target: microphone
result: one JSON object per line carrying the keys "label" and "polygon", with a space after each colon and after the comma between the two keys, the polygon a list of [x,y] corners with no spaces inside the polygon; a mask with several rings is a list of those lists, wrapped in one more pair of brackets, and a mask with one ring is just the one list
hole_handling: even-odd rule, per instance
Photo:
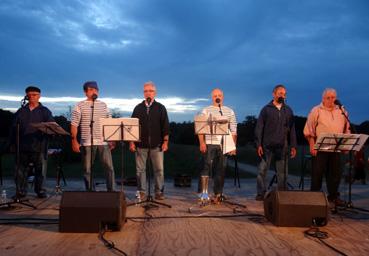
{"label": "microphone", "polygon": [[285,103],[285,99],[282,97],[278,97],[277,102],[280,104],[284,104]]}
{"label": "microphone", "polygon": [[148,105],[147,104],[146,109],[147,115],[149,115],[150,109],[151,98],[149,96],[148,98],[147,96],[146,101]]}
{"label": "microphone", "polygon": [[92,96],[92,100],[95,101],[98,97],[98,95],[97,94],[93,94]]}
{"label": "microphone", "polygon": [[26,101],[30,100],[29,99],[29,98],[26,94],[23,99],[21,101],[21,105],[23,108],[26,104]]}
{"label": "microphone", "polygon": [[336,105],[341,109],[344,107],[341,102],[337,99],[334,101],[335,106]]}
{"label": "microphone", "polygon": [[215,101],[218,105],[220,114],[221,114],[222,117],[223,115],[220,103],[222,101],[218,98],[217,97]]}

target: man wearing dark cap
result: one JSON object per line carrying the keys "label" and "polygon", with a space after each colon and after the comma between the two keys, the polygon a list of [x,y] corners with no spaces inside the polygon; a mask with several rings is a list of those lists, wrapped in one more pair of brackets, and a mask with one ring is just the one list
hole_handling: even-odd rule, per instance
{"label": "man wearing dark cap", "polygon": [[[41,94],[41,90],[34,86],[30,86],[25,89],[26,94],[21,108],[16,112],[12,131],[12,142],[16,143],[18,136],[19,142],[19,166],[17,166],[15,175],[16,191],[15,199],[19,199],[26,196],[27,192],[27,171],[29,166],[33,165],[35,173],[34,190],[39,198],[46,198],[46,192],[43,188],[43,182],[44,178],[42,172],[42,161],[45,156],[44,152],[46,151],[46,141],[42,133],[32,126],[33,123],[47,122],[54,121],[50,110],[41,104],[39,101]],[[18,132],[18,126],[19,128],[19,135]]]}
{"label": "man wearing dark cap", "polygon": [[[91,168],[97,152],[99,156],[100,161],[106,174],[107,191],[114,191],[114,180],[115,178],[111,152],[110,150],[114,147],[114,143],[108,143],[103,140],[100,122],[100,118],[112,117],[105,103],[97,99],[99,92],[98,84],[94,81],[88,81],[83,84],[83,89],[87,98],[76,105],[72,113],[71,127],[72,145],[73,152],[82,153],[82,157],[84,176],[85,186],[86,190],[94,190],[94,185],[92,177]],[[78,128],[80,128],[81,134],[81,141],[79,142],[77,138]]]}

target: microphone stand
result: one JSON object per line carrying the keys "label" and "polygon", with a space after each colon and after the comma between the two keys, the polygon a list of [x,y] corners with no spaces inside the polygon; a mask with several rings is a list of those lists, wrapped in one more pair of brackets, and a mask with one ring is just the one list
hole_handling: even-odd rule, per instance
{"label": "microphone stand", "polygon": [[287,117],[286,110],[286,105],[284,99],[283,102],[283,108],[285,119],[285,124],[284,145],[282,153],[283,154],[284,162],[284,176],[283,187],[285,191],[287,191],[289,186],[290,187],[293,189],[293,186],[287,182],[288,175],[287,172],[287,163],[289,154],[288,145],[288,136],[290,133],[290,121],[285,118]]}
{"label": "microphone stand", "polygon": [[[289,128],[289,124],[288,120],[285,120],[285,125],[284,139],[284,143],[281,154],[281,159],[283,158],[284,163],[283,164],[283,172],[284,176],[283,185],[283,190],[288,190],[289,185],[292,189],[293,187],[293,186],[287,182],[287,170],[288,150],[288,140]],[[268,189],[270,189],[273,183],[276,182],[278,185],[278,179],[276,163],[275,164],[275,173],[269,184]],[[282,105],[282,106],[284,114],[285,119],[286,119],[286,106],[283,98]]]}
{"label": "microphone stand", "polygon": [[93,186],[94,188],[93,181],[93,164],[94,160],[93,155],[93,135],[94,117],[94,109],[96,97],[96,95],[93,95],[92,98],[91,112],[90,129],[90,143],[91,141],[90,150],[90,172],[89,183],[88,191],[93,191]]}
{"label": "microphone stand", "polygon": [[[232,156],[232,157],[234,161],[235,167],[234,185],[235,187],[238,181],[238,186],[240,189],[240,182],[238,166],[238,160],[236,155]],[[221,104],[219,103],[218,102],[219,112],[223,117],[223,113],[221,108]]]}
{"label": "microphone stand", "polygon": [[147,173],[146,173],[148,177],[148,194],[146,198],[146,200],[136,203],[135,202],[136,205],[140,204],[144,204],[143,207],[146,210],[153,208],[158,208],[160,204],[161,205],[166,207],[171,208],[171,205],[160,202],[154,200],[151,194],[151,176],[152,174],[151,169],[152,171],[151,164],[151,141],[150,112],[150,106],[151,98],[147,98],[147,100],[146,100],[148,104],[147,109],[147,124],[148,138],[148,149],[147,160],[145,161],[148,161],[147,166]]}
{"label": "microphone stand", "polygon": [[[24,205],[30,207],[34,209],[37,209],[37,207],[33,205],[33,204],[29,202],[29,199],[25,198],[26,199],[22,199],[18,197],[18,189],[19,179],[20,159],[20,120],[16,117],[17,118],[16,125],[16,179],[15,179],[17,183],[16,185],[17,189],[16,194],[12,201],[0,203],[0,207],[6,204],[8,208],[10,208],[12,204],[19,204]],[[21,106],[22,108],[25,107],[25,97],[22,101]],[[23,180],[22,183],[28,181]]]}
{"label": "microphone stand", "polygon": [[[223,193],[220,196],[220,202],[222,203],[226,203],[226,204],[238,207],[247,208],[246,206],[239,203],[233,202],[227,199],[226,198]],[[238,169],[237,160],[236,156],[234,156],[235,162],[235,177],[234,182],[236,185],[236,174],[238,178],[238,182],[239,182]],[[222,117],[223,115],[223,113],[221,107],[220,100],[218,99],[216,99],[217,104],[218,102],[219,112]],[[224,139],[225,135],[222,135],[222,141],[221,139],[222,147],[222,152],[221,152],[223,155]],[[236,213],[236,208],[235,209],[234,207],[233,212]],[[224,186],[224,175],[223,178],[223,188]],[[226,156],[222,156],[224,157],[224,160],[226,160]],[[240,184],[239,185],[240,187]]]}
{"label": "microphone stand", "polygon": [[[349,197],[348,202],[345,202],[345,207],[351,209],[349,208],[354,209],[354,208],[359,210],[368,211],[365,209],[356,208],[353,206],[352,199],[352,167],[353,163],[352,150],[350,150],[349,155]],[[349,130],[350,128],[351,133],[356,133],[356,130],[354,126],[353,127],[348,116],[344,110],[342,105],[341,104],[337,104],[339,107],[343,116],[344,116],[349,125]]]}

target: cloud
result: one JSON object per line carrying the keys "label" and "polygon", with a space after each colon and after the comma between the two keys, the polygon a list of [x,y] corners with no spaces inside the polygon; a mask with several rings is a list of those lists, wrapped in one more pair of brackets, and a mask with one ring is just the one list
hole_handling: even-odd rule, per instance
{"label": "cloud", "polygon": [[[198,98],[196,99],[186,99],[179,97],[168,97],[164,98],[157,98],[157,101],[160,102],[166,106],[168,112],[174,114],[179,115],[183,114],[187,115],[189,114],[193,114],[197,111],[199,111],[203,104],[202,102],[207,101],[207,99]],[[39,100],[48,107],[54,114],[54,115],[67,113],[69,111],[69,107],[73,107],[76,103],[85,99],[86,98],[72,97],[65,96],[63,97],[43,97]],[[108,107],[113,110],[119,112],[127,113],[131,113],[136,105],[143,100],[140,98],[119,98],[103,97],[99,99],[106,103],[107,103]],[[11,106],[19,105],[24,96],[0,95],[1,108],[13,111],[17,110],[17,108]]]}
{"label": "cloud", "polygon": [[[365,106],[369,95],[361,89],[369,84],[369,74],[366,70],[369,65],[369,15],[369,4],[368,0],[346,1],[316,0],[300,2],[283,0],[277,1],[253,1],[249,0],[231,1],[197,0],[179,1],[158,0],[154,1],[106,0],[87,1],[79,0],[22,1],[2,0],[0,4],[0,49],[2,53],[0,61],[0,86],[3,93],[18,95],[29,84],[37,84],[50,96],[80,95],[83,82],[91,79],[96,80],[102,85],[106,98],[139,98],[141,86],[145,81],[152,80],[157,84],[160,98],[170,98],[173,94],[183,99],[208,98],[212,88],[220,87],[226,92],[226,100],[241,118],[248,114],[258,114],[258,110],[270,99],[271,88],[278,83],[283,83],[288,87],[289,102],[299,115],[306,115],[311,107],[319,101],[322,90],[327,86],[336,87],[347,106],[351,106],[353,119],[361,121],[368,118],[369,111],[358,106]],[[193,106],[189,105],[181,106],[182,111],[188,113]]]}

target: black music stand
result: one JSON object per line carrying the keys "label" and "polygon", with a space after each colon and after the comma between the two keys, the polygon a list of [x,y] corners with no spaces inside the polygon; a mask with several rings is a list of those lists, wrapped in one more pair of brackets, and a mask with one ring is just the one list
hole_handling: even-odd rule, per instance
{"label": "black music stand", "polygon": [[100,121],[104,141],[109,141],[120,142],[121,148],[121,156],[120,154],[121,162],[121,192],[123,192],[124,168],[124,142],[127,141],[129,142],[134,141],[139,141],[140,135],[140,129],[139,120],[136,118],[101,118]]}
{"label": "black music stand", "polygon": [[[105,118],[101,120],[102,129],[103,133],[103,137],[105,141],[119,141],[121,144],[121,191],[123,192],[124,166],[123,160],[124,160],[124,141],[132,142],[136,142],[140,141],[140,127],[138,118]],[[145,200],[137,203],[126,204],[129,206],[140,204],[145,204],[144,207],[149,208],[156,207],[152,205],[162,205],[171,208],[171,206],[164,203],[159,202],[155,201],[151,195],[151,173],[149,173],[149,178],[148,182],[149,188],[149,193]]]}
{"label": "black music stand", "polygon": [[[30,125],[40,131],[44,134],[51,137],[60,136],[69,136],[71,135],[67,132],[60,126],[55,122],[43,122],[39,123],[34,123]],[[65,185],[66,183],[63,171],[61,167],[61,152],[53,152],[56,153],[57,158],[56,179],[55,193],[57,194],[61,194],[62,190],[60,184],[60,179],[62,176]],[[45,154],[47,158],[48,150],[48,144],[45,148]]]}
{"label": "black music stand", "polygon": [[[319,151],[328,152],[337,152],[348,151],[350,155],[349,178],[349,198],[347,202],[345,202],[347,208],[354,208],[351,198],[352,196],[351,186],[352,166],[352,153],[355,151],[360,151],[363,146],[369,135],[363,134],[332,134],[324,133],[319,136],[315,145],[314,148]],[[355,209],[361,210],[359,207]],[[366,209],[361,209],[364,210]]]}
{"label": "black music stand", "polygon": [[234,162],[234,186],[240,188],[241,188],[240,183],[239,171],[238,164],[238,160],[237,155],[233,155],[235,156],[230,156],[233,158]]}
{"label": "black music stand", "polygon": [[303,152],[302,155],[301,171],[299,184],[299,188],[303,191],[304,191],[305,178],[305,174],[308,167],[308,162],[311,162],[312,156],[309,154],[304,154],[304,150]]}
{"label": "black music stand", "polygon": [[[9,208],[11,208],[13,204],[19,204],[30,207],[34,209],[36,209],[38,208],[31,203],[30,203],[28,198],[21,198],[17,196],[17,193],[11,200],[7,200],[7,201],[0,204],[0,208],[5,205]],[[20,123],[19,120],[16,124],[16,175],[18,175],[18,171],[20,167]],[[22,105],[23,107],[23,102]]]}

